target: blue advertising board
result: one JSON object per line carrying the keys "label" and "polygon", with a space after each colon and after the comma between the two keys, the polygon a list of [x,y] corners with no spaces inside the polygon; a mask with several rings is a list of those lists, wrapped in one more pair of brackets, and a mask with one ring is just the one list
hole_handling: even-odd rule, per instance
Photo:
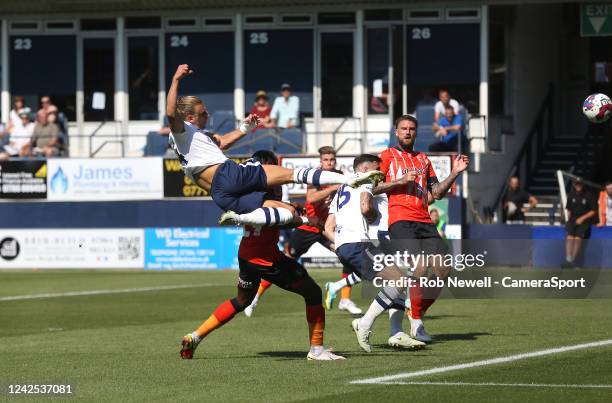
{"label": "blue advertising board", "polygon": [[179,269],[183,270],[198,269],[217,269],[238,268],[237,254],[238,248],[243,232],[243,228],[184,227],[180,228],[145,228],[145,269]]}

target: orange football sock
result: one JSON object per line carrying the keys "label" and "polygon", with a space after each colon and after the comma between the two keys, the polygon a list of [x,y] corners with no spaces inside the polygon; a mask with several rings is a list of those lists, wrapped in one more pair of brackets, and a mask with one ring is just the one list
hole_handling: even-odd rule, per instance
{"label": "orange football sock", "polygon": [[211,316],[198,327],[195,332],[198,336],[202,338],[204,337],[214,330],[220,327],[232,319],[236,315],[236,310],[231,300],[227,300],[220,305],[219,305]]}
{"label": "orange football sock", "polygon": [[341,289],[341,299],[350,299],[351,295],[351,291],[352,287],[350,286],[346,286]]}
{"label": "orange football sock", "polygon": [[415,282],[413,286],[409,288],[410,302],[411,307],[410,308],[410,314],[413,319],[421,319],[424,312],[424,308],[423,307],[424,303],[423,296],[423,291],[420,286],[418,282]]}
{"label": "orange football sock", "polygon": [[258,289],[257,294],[259,296],[263,295],[268,288],[273,284],[266,280],[261,279],[263,280],[261,281]]}
{"label": "orange football sock", "polygon": [[320,304],[318,305],[306,306],[306,315],[309,328],[310,346],[323,346],[323,337],[325,326],[325,312],[322,305]]}
{"label": "orange football sock", "polygon": [[423,299],[422,308],[423,315],[426,311],[427,311],[430,306],[435,302],[441,293],[442,289],[442,287],[434,287],[428,294],[426,299]]}
{"label": "orange football sock", "polygon": [[[341,299],[350,299],[351,293],[351,286],[346,286],[341,289]],[[345,279],[350,275],[346,273],[342,273],[342,278]]]}

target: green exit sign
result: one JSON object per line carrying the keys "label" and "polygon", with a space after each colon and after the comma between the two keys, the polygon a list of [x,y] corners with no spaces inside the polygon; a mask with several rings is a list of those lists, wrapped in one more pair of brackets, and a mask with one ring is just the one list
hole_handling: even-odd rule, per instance
{"label": "green exit sign", "polygon": [[585,4],[581,6],[581,36],[612,36],[612,3],[593,3],[591,4]]}

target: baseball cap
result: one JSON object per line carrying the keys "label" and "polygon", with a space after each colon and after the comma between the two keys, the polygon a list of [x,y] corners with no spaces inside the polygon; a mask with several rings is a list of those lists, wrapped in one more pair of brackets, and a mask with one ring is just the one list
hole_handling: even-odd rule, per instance
{"label": "baseball cap", "polygon": [[281,91],[286,90],[291,90],[291,85],[287,83],[283,83],[281,86]]}
{"label": "baseball cap", "polygon": [[262,90],[261,90],[257,92],[255,98],[256,100],[262,97],[267,99],[268,97],[266,91]]}

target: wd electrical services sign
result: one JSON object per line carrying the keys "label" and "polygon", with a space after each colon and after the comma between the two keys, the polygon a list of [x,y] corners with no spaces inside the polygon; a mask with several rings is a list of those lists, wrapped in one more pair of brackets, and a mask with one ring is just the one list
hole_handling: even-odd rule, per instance
{"label": "wd electrical services sign", "polygon": [[15,199],[45,199],[47,196],[47,185],[46,180],[47,168],[46,161],[42,160],[9,161],[0,162],[0,198]]}
{"label": "wd electrical services sign", "polygon": [[612,36],[612,3],[592,3],[590,4],[585,4],[581,6],[581,36]]}
{"label": "wd electrical services sign", "polygon": [[47,165],[47,196],[49,201],[102,201],[162,199],[164,194],[162,167],[162,158],[152,157],[153,158],[113,159],[49,159]]}
{"label": "wd electrical services sign", "polygon": [[243,232],[243,228],[202,228],[195,227],[191,228],[145,228],[145,269],[180,269],[184,270],[201,269],[215,269],[238,268],[237,251]]}

